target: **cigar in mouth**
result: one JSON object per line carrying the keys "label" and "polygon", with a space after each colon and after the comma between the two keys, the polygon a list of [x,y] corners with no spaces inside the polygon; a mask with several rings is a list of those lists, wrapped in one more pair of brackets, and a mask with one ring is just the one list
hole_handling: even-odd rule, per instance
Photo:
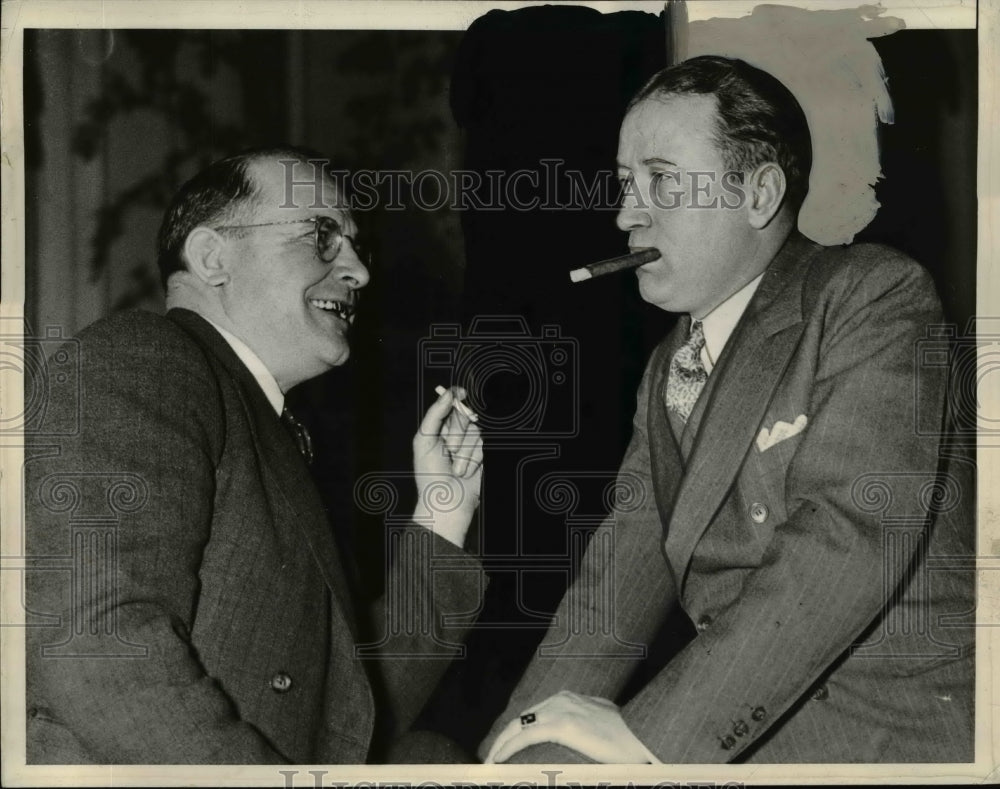
{"label": "cigar in mouth", "polygon": [[635,268],[654,261],[662,256],[656,248],[646,248],[623,256],[605,260],[570,271],[570,278],[572,282],[577,282],[627,269]]}

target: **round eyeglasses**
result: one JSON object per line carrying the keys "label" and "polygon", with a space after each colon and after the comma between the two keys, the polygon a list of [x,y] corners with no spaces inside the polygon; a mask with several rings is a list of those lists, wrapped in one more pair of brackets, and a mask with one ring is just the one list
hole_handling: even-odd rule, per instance
{"label": "round eyeglasses", "polygon": [[314,223],[314,245],[317,256],[322,262],[332,263],[340,252],[345,239],[350,242],[355,253],[365,267],[370,269],[370,256],[368,252],[358,241],[356,237],[344,233],[340,224],[336,219],[328,216],[316,216],[307,218],[251,224],[217,226],[215,230],[253,228],[293,224]]}

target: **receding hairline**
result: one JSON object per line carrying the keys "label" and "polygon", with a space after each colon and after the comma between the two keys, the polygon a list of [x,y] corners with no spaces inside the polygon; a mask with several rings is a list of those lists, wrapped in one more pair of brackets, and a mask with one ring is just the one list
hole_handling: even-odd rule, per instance
{"label": "receding hairline", "polygon": [[[295,187],[308,188],[310,182],[296,174],[297,165],[302,165],[321,168],[322,174],[322,206],[317,206],[314,201],[303,207],[312,208],[324,207],[341,211],[347,216],[352,218],[349,202],[338,185],[337,179],[331,175],[330,169],[331,161],[326,157],[306,155],[295,151],[279,151],[273,152],[261,152],[247,159],[244,170],[247,183],[251,186],[251,191],[245,202],[250,210],[254,212],[267,207],[266,203],[265,184],[262,177],[270,164],[281,168],[282,179],[287,178],[287,168],[284,163],[292,162],[292,177]],[[277,206],[286,208],[299,207],[286,205],[290,196],[282,190]],[[283,180],[280,189],[284,189],[288,182]]]}
{"label": "receding hairline", "polygon": [[717,129],[721,129],[722,118],[720,101],[716,92],[691,92],[671,90],[667,91],[661,91],[657,90],[644,97],[635,99],[627,107],[625,117],[628,117],[645,105],[654,102],[664,105],[674,99],[690,99],[696,102],[703,99],[709,102],[712,113],[711,120]]}
{"label": "receding hairline", "polygon": [[641,98],[637,98],[628,106],[623,123],[643,106],[653,102],[664,105],[673,99],[691,99],[697,101],[703,98],[710,103],[709,108],[711,112],[708,118],[710,125],[711,141],[725,162],[730,155],[729,150],[729,139],[726,133],[724,121],[721,112],[721,106],[717,93],[713,92],[661,91],[657,90]]}

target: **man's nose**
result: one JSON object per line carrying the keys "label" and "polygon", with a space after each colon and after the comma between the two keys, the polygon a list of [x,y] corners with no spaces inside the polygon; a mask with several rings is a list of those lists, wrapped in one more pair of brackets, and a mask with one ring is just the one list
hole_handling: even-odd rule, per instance
{"label": "man's nose", "polygon": [[616,224],[619,229],[626,232],[641,228],[650,226],[651,220],[647,208],[641,205],[636,197],[627,195],[624,199],[616,217]]}
{"label": "man's nose", "polygon": [[370,274],[365,264],[358,255],[351,241],[346,239],[333,262],[333,270],[334,276],[346,282],[354,289],[361,289],[369,282]]}

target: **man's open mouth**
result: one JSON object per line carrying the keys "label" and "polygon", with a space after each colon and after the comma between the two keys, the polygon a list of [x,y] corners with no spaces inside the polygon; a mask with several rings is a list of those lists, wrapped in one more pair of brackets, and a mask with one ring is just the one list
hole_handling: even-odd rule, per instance
{"label": "man's open mouth", "polygon": [[345,321],[349,321],[355,312],[354,306],[341,301],[316,299],[309,299],[309,303],[314,307],[324,311],[333,313]]}

